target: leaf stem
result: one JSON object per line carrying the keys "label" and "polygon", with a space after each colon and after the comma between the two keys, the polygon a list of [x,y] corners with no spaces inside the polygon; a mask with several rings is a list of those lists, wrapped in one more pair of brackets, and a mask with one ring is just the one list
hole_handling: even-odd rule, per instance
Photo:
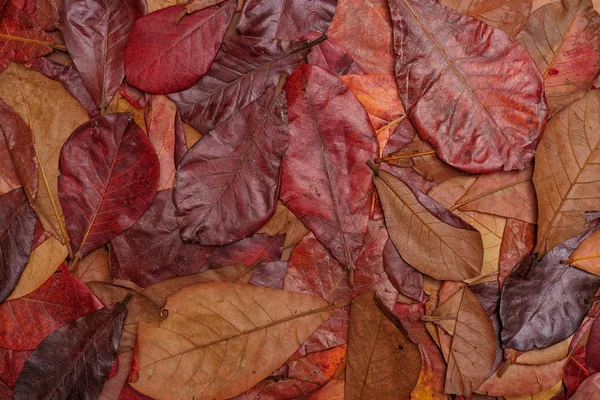
{"label": "leaf stem", "polygon": [[64,52],[68,52],[68,50],[66,46],[58,44],[51,44],[48,46],[55,50],[58,50]]}
{"label": "leaf stem", "polygon": [[577,257],[569,257],[569,259],[565,260],[561,260],[561,264],[572,264],[579,261],[587,260],[600,257],[600,254],[591,254],[589,255]]}
{"label": "leaf stem", "polygon": [[368,160],[366,163],[366,164],[373,172],[375,176],[379,176],[378,167],[373,164],[372,160]]}
{"label": "leaf stem", "polygon": [[407,159],[424,156],[436,154],[436,150],[431,150],[425,152],[410,154],[411,155],[390,156],[375,159],[375,162],[378,163],[394,161],[394,160]]}

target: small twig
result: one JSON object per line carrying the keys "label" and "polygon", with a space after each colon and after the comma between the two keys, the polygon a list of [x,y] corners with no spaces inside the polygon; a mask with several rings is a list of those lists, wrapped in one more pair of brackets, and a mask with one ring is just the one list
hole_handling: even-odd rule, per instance
{"label": "small twig", "polygon": [[590,254],[592,255],[588,255],[579,257],[570,257],[569,259],[565,260],[561,260],[561,264],[572,264],[576,262],[581,261],[597,258],[599,258],[600,256],[600,254]]}
{"label": "small twig", "polygon": [[393,156],[389,156],[375,159],[375,162],[378,163],[394,161],[394,160],[407,159],[424,156],[436,154],[436,150],[432,150],[426,152],[416,153],[408,155]]}

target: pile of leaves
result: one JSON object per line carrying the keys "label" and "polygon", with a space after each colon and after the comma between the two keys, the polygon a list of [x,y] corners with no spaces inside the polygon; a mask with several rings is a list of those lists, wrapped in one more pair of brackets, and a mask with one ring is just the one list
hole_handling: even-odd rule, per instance
{"label": "pile of leaves", "polygon": [[600,16],[589,0],[0,0],[0,399],[378,399],[600,399],[600,131]]}

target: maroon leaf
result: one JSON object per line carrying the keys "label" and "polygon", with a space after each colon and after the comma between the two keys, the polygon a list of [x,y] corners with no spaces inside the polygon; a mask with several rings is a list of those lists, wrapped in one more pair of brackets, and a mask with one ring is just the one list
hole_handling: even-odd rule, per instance
{"label": "maroon leaf", "polygon": [[239,264],[252,265],[261,259],[265,262],[276,261],[280,260],[283,250],[285,235],[270,236],[266,234],[256,234],[250,237],[229,245],[216,248],[210,256],[208,263],[218,266],[227,266],[235,264]]}
{"label": "maroon leaf", "polygon": [[[13,388],[19,375],[20,374],[27,359],[32,351],[28,350],[11,350],[0,346],[0,380],[6,383],[11,388]],[[0,399],[3,399],[1,395]],[[8,398],[12,400],[12,397]]]}
{"label": "maroon leaf", "polygon": [[281,161],[288,144],[287,120],[285,94],[272,88],[257,100],[250,104],[198,142],[186,153],[177,170],[174,198],[181,235],[184,240],[209,245],[225,245],[251,235],[260,229],[275,212],[281,176]]}
{"label": "maroon leaf", "polygon": [[340,79],[320,68],[302,64],[286,83],[289,112],[289,148],[283,163],[281,200],[300,219],[346,268],[352,269],[363,246],[371,200],[372,184],[370,180],[370,172],[365,162],[377,154],[377,141],[366,111],[349,89]]}
{"label": "maroon leaf", "polygon": [[126,383],[123,387],[123,388],[119,396],[118,400],[153,400],[153,399],[140,393],[133,389],[130,385]]}
{"label": "maroon leaf", "polygon": [[83,317],[57,330],[47,337],[28,358],[14,388],[15,400],[37,398],[69,399],[82,398],[96,399],[101,392],[104,383],[113,366],[127,311],[125,307],[129,297],[123,303],[106,307]]}
{"label": "maroon leaf", "polygon": [[68,50],[79,73],[95,104],[102,109],[106,108],[124,78],[124,51],[129,31],[136,20],[146,13],[146,2],[142,0],[131,0],[125,1],[113,0],[95,1],[91,2],[86,0],[64,0],[62,5],[61,18],[61,28]]}
{"label": "maroon leaf", "polygon": [[28,202],[23,190],[19,188],[0,196],[0,274],[3,278],[0,282],[0,304],[8,297],[15,287],[28,262],[32,247],[37,219],[36,215]]}
{"label": "maroon leaf", "polygon": [[283,281],[287,271],[288,265],[288,261],[275,261],[263,264],[253,269],[253,274],[249,283],[257,286],[261,286],[276,289],[283,289]]}
{"label": "maroon leaf", "polygon": [[5,399],[12,399],[13,397],[13,393],[9,386],[5,383],[2,381],[0,381],[0,398]]}
{"label": "maroon leaf", "polygon": [[44,30],[48,31],[52,31],[56,30],[59,26],[60,14],[60,10],[61,0],[38,0],[35,4],[35,17],[36,21]]}
{"label": "maroon leaf", "polygon": [[221,123],[262,95],[267,88],[277,85],[282,73],[291,74],[309,51],[310,44],[265,38],[244,37],[242,36],[224,40],[220,50],[209,70],[195,85],[184,91],[168,95],[179,107],[182,119],[200,132],[207,133]]}
{"label": "maroon leaf", "polygon": [[[363,71],[350,54],[344,47],[329,37],[328,39],[313,47],[311,51],[307,56],[307,62],[311,65],[320,67],[338,76],[353,74],[363,74]],[[316,34],[309,34],[304,37],[310,40],[316,40],[319,36]]]}
{"label": "maroon leaf", "polygon": [[397,54],[396,73],[401,99],[408,115],[422,139],[427,140],[436,148],[441,159],[451,165],[465,171],[479,173],[526,168],[531,160],[545,125],[548,110],[544,95],[542,77],[530,56],[505,32],[439,4],[433,0],[391,0],[390,6],[394,28],[395,50]]}
{"label": "maroon leaf", "polygon": [[573,400],[588,400],[597,397],[600,390],[600,373],[595,374],[590,376],[583,381],[571,398]]}
{"label": "maroon leaf", "polygon": [[206,73],[217,53],[228,25],[237,5],[237,1],[228,0],[216,6],[207,8],[184,17],[178,24],[174,22],[185,6],[178,5],[158,10],[138,19],[133,26],[125,50],[125,71],[127,82],[147,92],[161,94],[166,94],[187,89]]}
{"label": "maroon leaf", "polygon": [[600,372],[600,323],[597,318],[591,328],[589,336],[587,341],[586,352],[586,364],[588,368],[589,373],[592,374]]}
{"label": "maroon leaf", "polygon": [[127,113],[114,113],[91,120],[77,128],[66,141],[62,148],[59,165],[61,174],[58,179],[59,197],[66,219],[66,223],[76,254],[80,258],[104,244],[137,221],[149,207],[155,195],[159,176],[159,162],[153,147],[145,133],[135,123]]}
{"label": "maroon leaf", "polygon": [[333,17],[336,8],[337,0],[288,0],[284,1],[278,0],[246,0],[243,5],[239,21],[237,25],[237,30],[240,35],[264,37],[291,40],[298,40],[306,34],[312,31],[325,33]]}
{"label": "maroon leaf", "polygon": [[388,239],[383,250],[383,265],[389,279],[396,289],[401,293],[419,302],[423,300],[424,295],[423,290],[423,275],[402,259],[398,251],[394,246],[393,242]]}
{"label": "maroon leaf", "polygon": [[159,191],[147,212],[130,228],[110,241],[110,263],[112,276],[116,278],[127,279],[142,287],[146,287],[157,282],[176,277],[194,274],[201,271],[213,248],[194,244],[185,244],[181,238],[175,214],[176,210],[172,198],[172,190]]}

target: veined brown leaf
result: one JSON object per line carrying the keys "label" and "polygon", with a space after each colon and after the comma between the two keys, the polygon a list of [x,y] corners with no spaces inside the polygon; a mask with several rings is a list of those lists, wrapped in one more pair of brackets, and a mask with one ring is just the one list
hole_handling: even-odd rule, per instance
{"label": "veined brown leaf", "polygon": [[568,259],[562,262],[567,263],[571,265],[596,275],[600,275],[600,230],[595,232],[582,242],[570,256]]}

